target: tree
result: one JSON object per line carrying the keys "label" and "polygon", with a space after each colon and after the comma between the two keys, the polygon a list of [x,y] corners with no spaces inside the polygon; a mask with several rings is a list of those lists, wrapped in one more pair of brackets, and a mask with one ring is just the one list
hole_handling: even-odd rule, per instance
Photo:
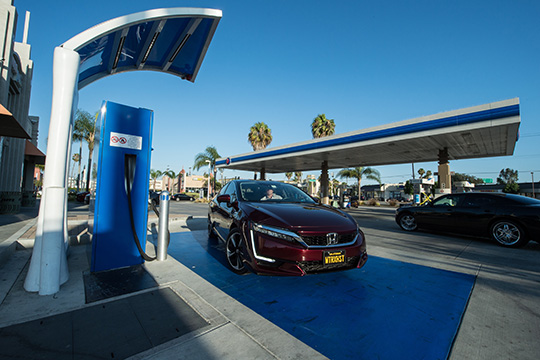
{"label": "tree", "polygon": [[409,181],[406,181],[405,185],[404,186],[404,193],[408,195],[413,195],[414,193],[414,188],[413,184]]}
{"label": "tree", "polygon": [[505,193],[518,194],[520,190],[519,184],[518,184],[514,182],[509,182],[504,186],[503,191]]}
{"label": "tree", "polygon": [[296,182],[301,182],[302,174],[302,172],[295,172],[294,175],[295,176],[293,180]]}
{"label": "tree", "polygon": [[418,172],[420,180],[421,179],[423,178],[425,174],[425,170],[423,168],[419,168],[417,172]]}
{"label": "tree", "polygon": [[381,185],[380,175],[379,171],[370,167],[357,167],[350,169],[352,168],[343,169],[338,172],[337,176],[343,178],[353,178],[357,180],[358,184],[358,195],[360,198],[361,192],[361,181],[363,177],[372,180],[376,181]]}
{"label": "tree", "polygon": [[314,119],[311,125],[311,129],[313,138],[320,138],[332,135],[335,133],[335,124],[334,119],[327,119],[325,114],[319,114]]}
{"label": "tree", "polygon": [[150,176],[153,181],[153,191],[157,190],[156,189],[156,179],[164,174],[163,173],[163,172],[159,170],[157,170],[151,169],[150,174]]}
{"label": "tree", "polygon": [[[80,166],[81,158],[79,153],[75,153],[74,155],[73,153],[72,159],[75,164],[78,163],[80,169]],[[74,165],[72,171],[71,169],[71,173],[70,177],[73,178],[73,172],[75,167]],[[77,179],[77,187],[78,185],[78,177]]]}
{"label": "tree", "polygon": [[[78,109],[76,113],[73,131],[73,140],[81,141],[81,145],[83,140],[87,143],[89,152],[88,159],[88,169],[91,169],[92,159],[94,146],[95,136],[94,132],[95,128],[96,116],[92,116],[91,114],[86,111]],[[89,191],[91,171],[87,171],[86,191]]]}
{"label": "tree", "polygon": [[194,170],[198,170],[209,165],[208,160],[210,163],[210,167],[213,172],[214,176],[214,191],[215,189],[216,173],[215,166],[215,161],[221,157],[217,150],[214,146],[208,146],[203,153],[198,153],[195,157],[195,161],[193,166]]}
{"label": "tree", "polygon": [[291,172],[286,172],[285,175],[288,181],[290,181],[291,177],[292,179],[293,173]]}
{"label": "tree", "polygon": [[451,176],[451,179],[452,183],[463,181],[467,181],[472,184],[482,184],[484,183],[483,179],[470,175],[461,173],[455,173],[455,174]]}
{"label": "tree", "polygon": [[270,128],[263,122],[256,122],[250,129],[248,136],[248,141],[252,146],[254,151],[265,149],[272,141],[272,137]]}
{"label": "tree", "polygon": [[[163,173],[163,175],[169,176],[168,177],[173,180],[172,189],[170,189],[170,190],[172,194],[176,193],[172,190],[174,190],[174,181],[177,177],[178,175],[172,170],[168,170]],[[169,190],[168,187],[168,183],[167,186],[167,190]]]}
{"label": "tree", "polygon": [[519,171],[507,168],[501,170],[497,179],[497,183],[505,185],[509,183],[516,183],[518,180],[518,172]]}

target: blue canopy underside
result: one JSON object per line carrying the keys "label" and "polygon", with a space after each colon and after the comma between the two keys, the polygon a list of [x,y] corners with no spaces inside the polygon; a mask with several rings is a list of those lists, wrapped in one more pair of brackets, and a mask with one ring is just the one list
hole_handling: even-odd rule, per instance
{"label": "blue canopy underside", "polygon": [[[184,79],[191,80],[203,53],[206,42],[209,36],[215,19],[204,17],[193,33],[187,40],[168,68],[164,69],[173,56],[177,41],[185,32],[193,17],[182,17],[178,18],[168,19],[160,32],[154,31],[161,20],[156,20],[135,24],[129,27],[123,43],[118,42],[125,30],[121,29],[98,38],[77,50],[81,59],[79,71],[79,83],[84,83],[93,78],[99,78],[109,75],[112,69],[115,73],[138,70],[151,70],[164,71],[179,76]],[[157,37],[144,63],[140,65],[141,59],[148,48],[149,37]],[[120,46],[121,51],[115,68],[111,69]]]}

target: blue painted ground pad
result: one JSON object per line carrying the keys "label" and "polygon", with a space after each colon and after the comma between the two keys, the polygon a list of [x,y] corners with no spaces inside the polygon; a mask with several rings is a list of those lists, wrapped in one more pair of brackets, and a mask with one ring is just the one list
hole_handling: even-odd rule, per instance
{"label": "blue painted ground pad", "polygon": [[259,276],[252,274],[238,276],[227,269],[222,245],[214,240],[209,240],[200,232],[194,233],[185,232],[172,234],[168,255],[175,258],[220,289],[305,343],[332,359],[446,359],[459,325],[475,280],[475,276],[442,270],[371,256],[363,269],[298,277],[281,277]]}

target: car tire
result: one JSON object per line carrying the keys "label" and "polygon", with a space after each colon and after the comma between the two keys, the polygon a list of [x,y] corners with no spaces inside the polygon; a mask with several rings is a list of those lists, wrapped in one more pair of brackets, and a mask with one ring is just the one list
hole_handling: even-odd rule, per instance
{"label": "car tire", "polygon": [[227,238],[225,249],[226,253],[227,261],[232,271],[237,274],[244,274],[247,270],[245,266],[243,261],[242,250],[243,238],[241,232],[237,229],[233,229],[229,234]]}
{"label": "car tire", "polygon": [[180,198],[177,197],[175,200],[176,201],[180,201]]}
{"label": "car tire", "polygon": [[415,216],[413,214],[409,213],[405,213],[401,215],[400,215],[398,219],[398,223],[401,228],[406,231],[414,231],[418,229],[418,227]]}
{"label": "car tire", "polygon": [[213,228],[212,222],[211,221],[209,217],[208,219],[208,223],[207,227],[208,233],[208,238],[212,239],[216,239],[217,237]]}
{"label": "car tire", "polygon": [[521,226],[510,220],[502,219],[494,222],[490,227],[490,237],[494,240],[500,245],[504,247],[517,248],[526,245],[529,241],[526,234],[521,227]]}

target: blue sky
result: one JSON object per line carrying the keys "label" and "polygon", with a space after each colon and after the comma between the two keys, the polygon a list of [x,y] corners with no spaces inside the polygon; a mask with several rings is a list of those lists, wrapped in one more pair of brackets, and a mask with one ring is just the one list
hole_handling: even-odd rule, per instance
{"label": "blue sky", "polygon": [[[152,169],[179,171],[193,166],[194,156],[212,144],[223,157],[253,151],[247,140],[248,129],[256,122],[265,122],[272,129],[273,141],[269,147],[278,146],[311,139],[310,125],[314,117],[321,113],[335,120],[337,134],[456,109],[519,97],[521,105],[521,136],[512,157],[450,161],[451,170],[484,178],[496,178],[501,169],[508,167],[520,171],[520,181],[530,181],[533,170],[536,180],[540,179],[540,71],[540,2],[535,0],[503,1],[499,0],[349,1],[285,0],[131,1],[14,0],[20,17],[16,41],[22,40],[25,11],[31,11],[28,42],[32,47],[34,70],[30,114],[40,117],[39,148],[46,152],[52,88],[52,57],[54,48],[87,28],[112,18],[144,10],[167,7],[202,7],[222,9],[223,17],[194,84],[170,75],[153,72],[136,72],[119,74],[100,80],[80,91],[79,108],[94,113],[104,100],[155,110]],[[411,164],[377,167],[385,183],[405,181],[411,177]],[[415,168],[437,171],[437,162],[415,164]],[[224,176],[252,177],[252,173],[227,171]],[[282,174],[268,174],[271,179],[285,178]],[[87,157],[83,146],[83,163]]]}

